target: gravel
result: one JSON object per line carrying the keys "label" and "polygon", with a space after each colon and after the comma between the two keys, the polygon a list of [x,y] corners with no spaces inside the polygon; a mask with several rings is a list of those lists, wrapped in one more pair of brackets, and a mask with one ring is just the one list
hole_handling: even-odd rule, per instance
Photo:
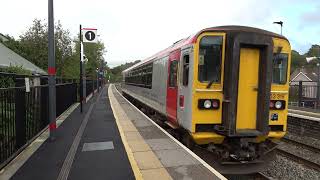
{"label": "gravel", "polygon": [[307,144],[316,148],[320,149],[320,140],[315,138],[303,136],[298,136],[294,134],[290,133],[287,133],[286,136],[287,138],[298,142]]}
{"label": "gravel", "polygon": [[306,167],[287,158],[280,155],[276,155],[276,159],[272,162],[267,170],[263,172],[264,174],[273,178],[281,180],[284,179],[289,180],[287,179],[294,180],[298,179],[305,180],[315,180],[320,179],[320,172],[314,170]]}
{"label": "gravel", "polygon": [[280,142],[278,148],[285,151],[300,157],[307,160],[315,163],[320,164],[320,154],[304,148],[305,147],[295,145],[288,143],[284,142]]}

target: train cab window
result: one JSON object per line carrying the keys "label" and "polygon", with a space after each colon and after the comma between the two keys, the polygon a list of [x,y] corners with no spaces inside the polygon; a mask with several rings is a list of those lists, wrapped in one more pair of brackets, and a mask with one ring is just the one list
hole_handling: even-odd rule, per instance
{"label": "train cab window", "polygon": [[169,78],[169,87],[176,87],[177,85],[177,76],[178,62],[179,61],[176,60],[172,61],[170,65]]}
{"label": "train cab window", "polygon": [[287,78],[287,74],[288,58],[288,54],[282,53],[277,53],[279,54],[274,54],[273,63],[272,81],[273,84],[286,84]]}
{"label": "train cab window", "polygon": [[222,49],[223,37],[221,36],[205,36],[201,38],[199,48],[199,53],[198,74],[198,80],[201,82],[206,82],[219,83],[221,80],[221,69],[222,53]]}
{"label": "train cab window", "polygon": [[189,72],[189,54],[185,55],[183,57],[183,70],[182,74],[183,72],[182,78],[182,82],[183,86],[188,86]]}

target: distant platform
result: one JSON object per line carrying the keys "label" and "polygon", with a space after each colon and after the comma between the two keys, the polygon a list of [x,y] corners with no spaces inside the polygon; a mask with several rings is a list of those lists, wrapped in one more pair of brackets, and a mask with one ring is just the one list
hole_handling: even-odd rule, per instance
{"label": "distant platform", "polygon": [[291,116],[297,118],[305,119],[309,120],[320,121],[320,111],[319,109],[303,108],[304,107],[289,106],[288,112],[288,116]]}

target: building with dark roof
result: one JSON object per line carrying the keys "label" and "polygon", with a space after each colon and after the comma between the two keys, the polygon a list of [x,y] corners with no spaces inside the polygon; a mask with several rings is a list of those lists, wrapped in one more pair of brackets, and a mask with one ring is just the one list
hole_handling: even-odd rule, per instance
{"label": "building with dark roof", "polygon": [[290,85],[299,85],[299,82],[302,81],[302,85],[306,88],[303,88],[303,92],[302,93],[304,97],[311,98],[316,98],[317,96],[317,86],[318,76],[316,68],[297,68],[290,76]]}

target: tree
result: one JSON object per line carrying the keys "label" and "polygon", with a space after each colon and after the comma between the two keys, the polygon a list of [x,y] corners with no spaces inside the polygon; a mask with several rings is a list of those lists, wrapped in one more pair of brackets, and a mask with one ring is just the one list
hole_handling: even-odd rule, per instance
{"label": "tree", "polygon": [[42,22],[42,20],[36,19],[33,22],[32,26],[28,28],[28,29],[24,34],[20,35],[20,45],[22,46],[23,54],[22,54],[25,58],[33,63],[43,69],[47,69],[48,53],[48,49],[47,28],[48,30],[47,24]]}
{"label": "tree", "polygon": [[136,61],[123,64],[122,64],[111,69],[110,70],[110,74],[111,82],[118,82],[122,81],[122,71],[142,61],[140,60],[136,60]]}
{"label": "tree", "polygon": [[[318,45],[312,45],[311,47],[305,55],[305,57],[320,57],[320,46]],[[315,68],[317,63],[320,61],[312,61],[308,63],[306,61],[305,66],[307,68]]]}
{"label": "tree", "polygon": [[[43,69],[47,69],[48,61],[48,27],[46,23],[39,19],[35,19],[32,25],[25,33],[20,36],[20,44],[24,52],[21,53],[26,56],[25,58],[32,62],[36,65]],[[70,36],[70,31],[63,29],[60,21],[58,21],[55,26],[55,54],[57,74],[59,76],[63,76],[63,65],[67,59],[69,59],[72,55],[72,40]]]}
{"label": "tree", "polygon": [[320,57],[320,46],[318,45],[313,45],[309,48],[308,52],[302,55],[298,52],[294,50],[292,50],[291,57],[291,73],[297,69],[303,67],[308,69],[312,69],[316,67],[317,61],[312,61],[308,63],[306,60],[306,57],[312,57],[317,56],[315,57]]}
{"label": "tree", "polygon": [[300,55],[299,52],[298,52],[294,50],[292,50],[291,55],[291,73],[295,71],[296,69],[300,68],[306,64],[306,60],[304,55]]}
{"label": "tree", "polygon": [[55,26],[55,53],[56,61],[57,75],[64,77],[65,73],[63,70],[64,70],[64,66],[67,62],[71,60],[72,54],[72,39],[71,39],[69,30],[67,30],[63,29],[60,21],[59,20]]}
{"label": "tree", "polygon": [[305,55],[309,57],[316,56],[316,57],[320,57],[320,45],[315,45],[317,44],[311,46],[311,47]]}
{"label": "tree", "polygon": [[[100,41],[97,42],[99,43],[84,43],[84,53],[88,61],[85,66],[86,70],[86,76],[92,79],[96,79],[97,71],[96,73],[97,68],[104,70],[106,69],[107,65],[105,61],[103,56],[106,51],[105,48],[104,43]],[[80,46],[78,38],[77,38],[73,41],[76,43],[75,50],[74,50],[71,62],[76,62],[77,64],[77,68],[79,69],[79,54]],[[64,67],[70,70],[70,67],[66,66]],[[78,73],[80,71],[78,70],[77,70]]]}

